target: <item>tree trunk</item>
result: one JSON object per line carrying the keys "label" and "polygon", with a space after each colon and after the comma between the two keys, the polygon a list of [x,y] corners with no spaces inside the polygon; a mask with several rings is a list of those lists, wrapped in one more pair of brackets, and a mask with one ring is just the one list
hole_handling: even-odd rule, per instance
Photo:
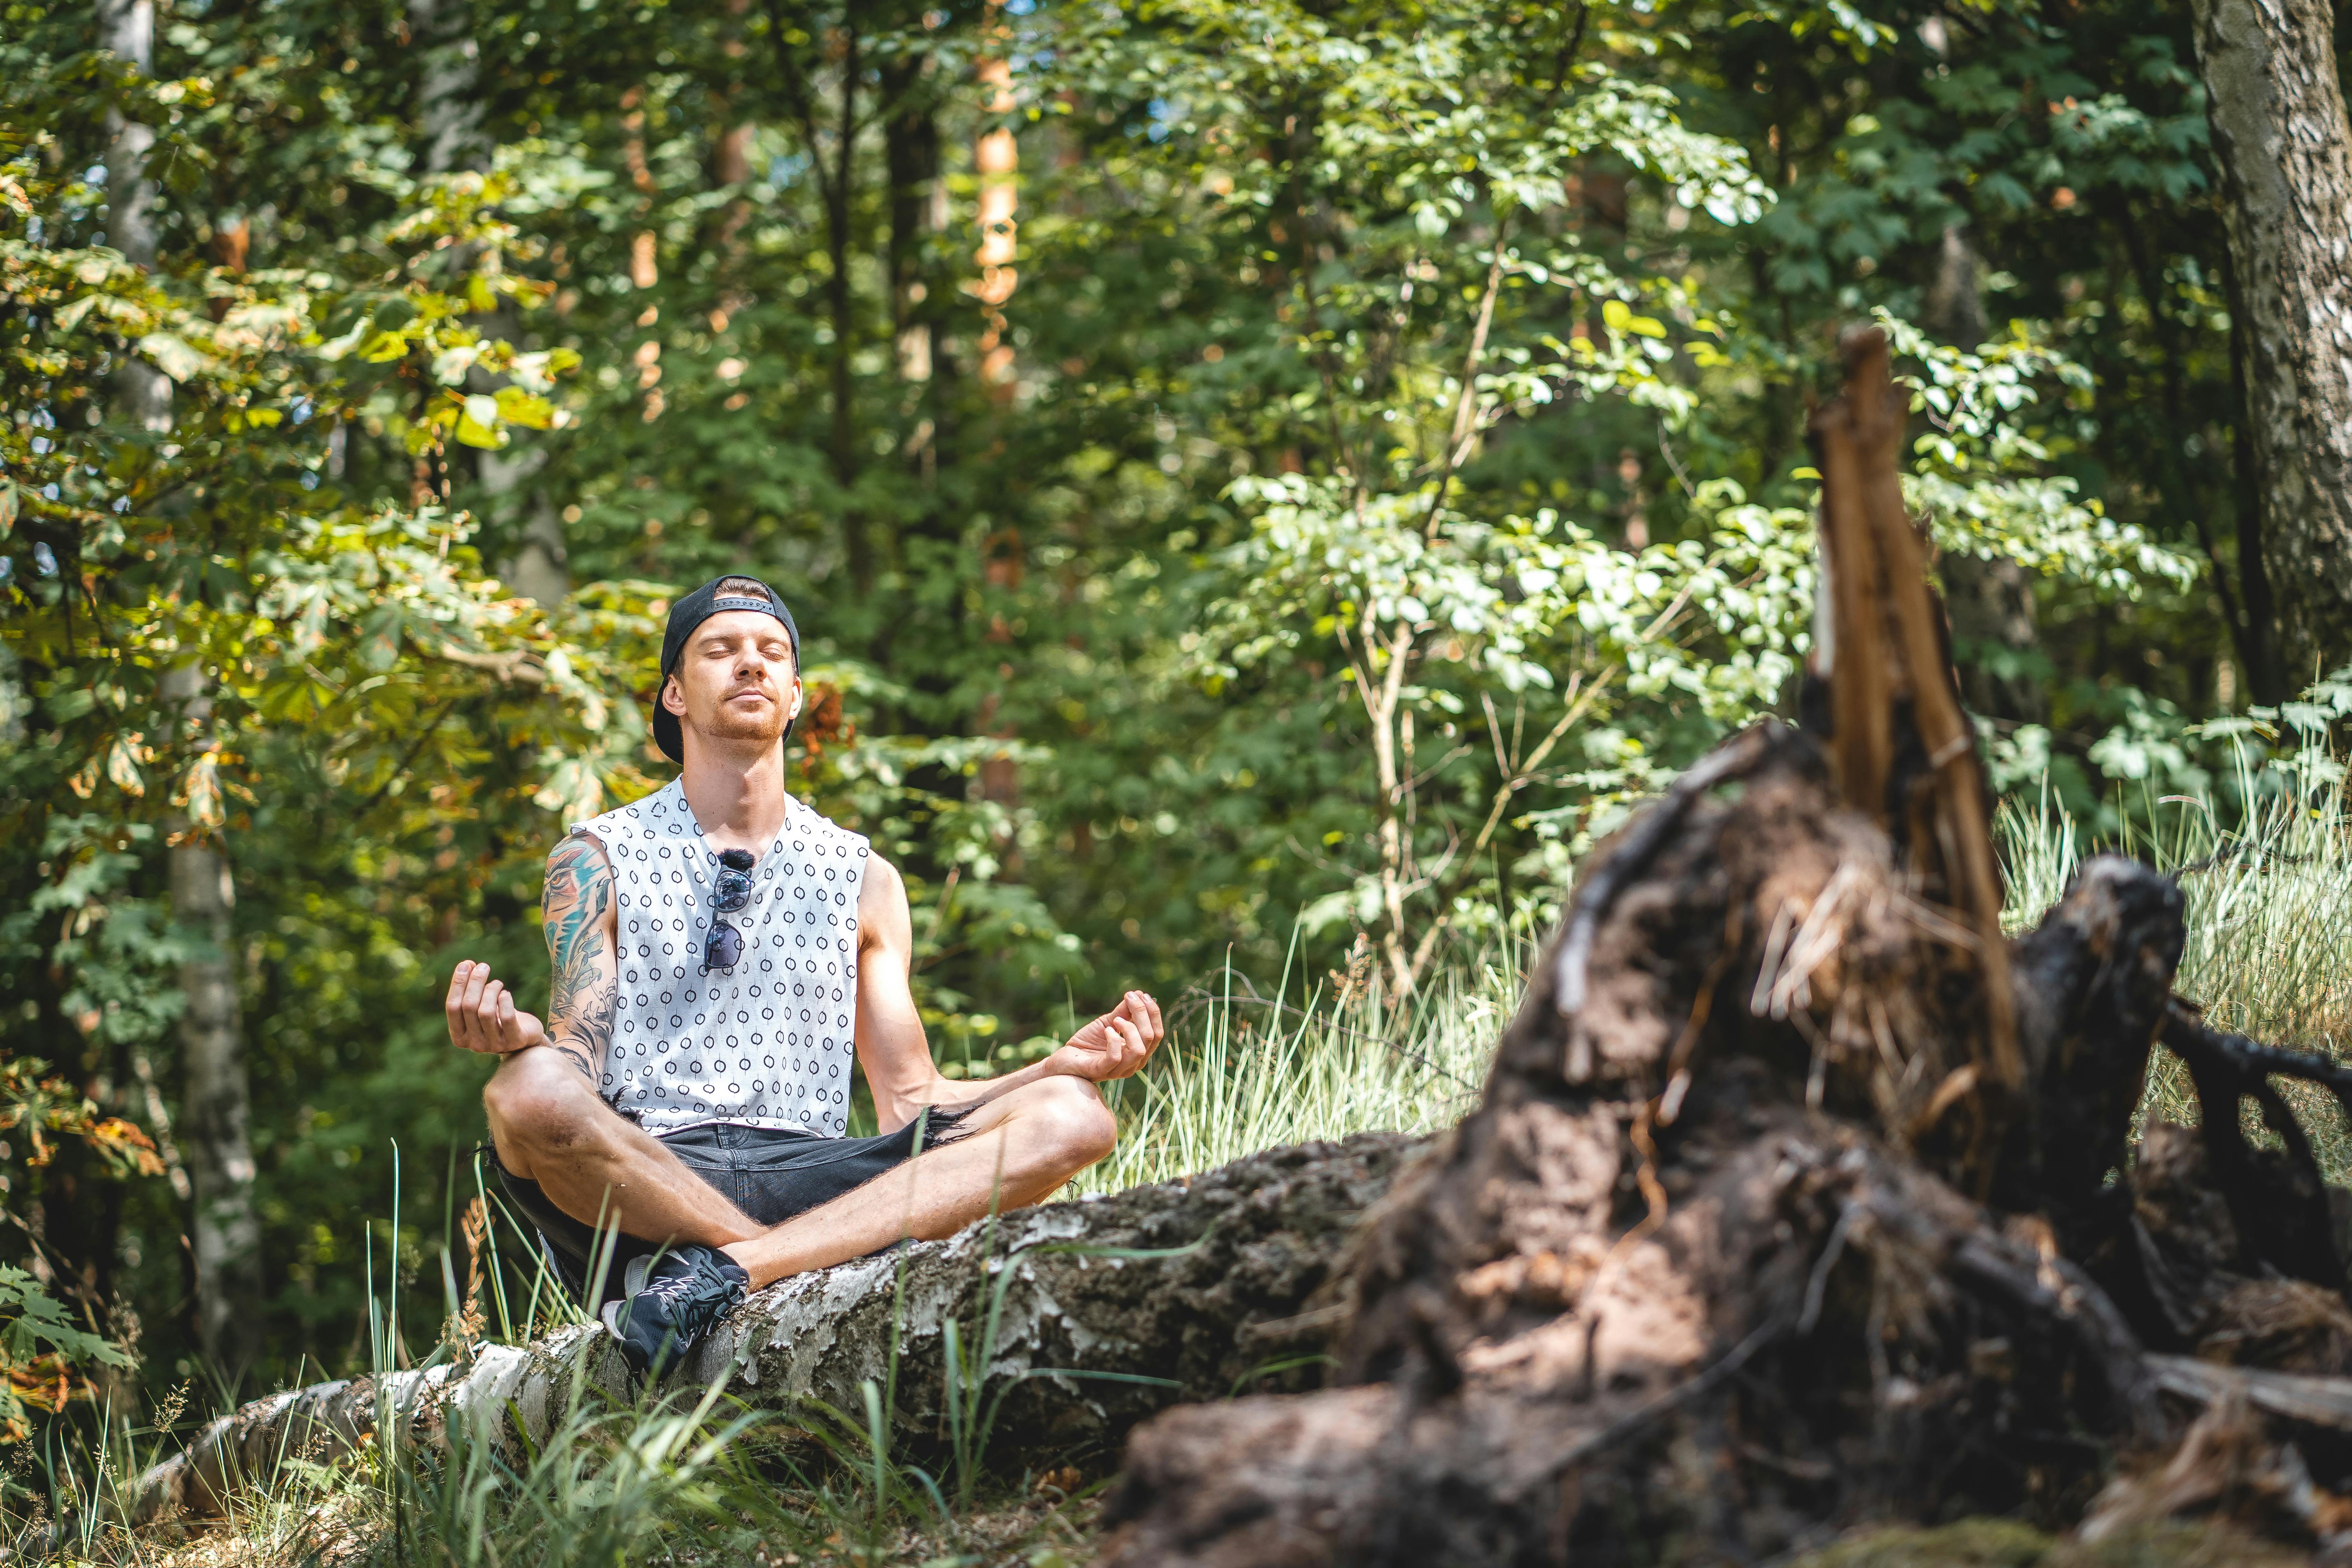
{"label": "tree trunk", "polygon": [[921,80],[929,64],[929,56],[911,56],[887,62],[880,72],[880,93],[884,108],[885,164],[888,193],[887,269],[899,380],[909,388],[919,388],[931,379],[931,312],[920,309],[929,300],[924,278],[924,249],[936,230],[934,195],[940,178],[940,139],[933,108],[921,95]]}
{"label": "tree trunk", "polygon": [[[1975,710],[2011,721],[2040,722],[2047,718],[2046,686],[2033,668],[2039,650],[2032,574],[2015,561],[1954,554],[1938,563],[1964,696]],[[1923,325],[1948,344],[1973,353],[1989,333],[1981,299],[1979,258],[1963,225],[1948,224],[1940,238],[1936,273],[1926,294]]]}
{"label": "tree trunk", "polygon": [[[999,403],[1010,403],[1014,394],[1014,357],[1003,310],[1017,287],[1016,251],[1019,149],[1011,129],[999,123],[981,134],[974,149],[974,165],[979,183],[978,225],[982,237],[974,258],[982,270],[977,297],[982,305],[983,328],[978,344],[980,378]],[[977,60],[977,77],[986,95],[982,110],[988,115],[1009,115],[1016,106],[1008,58],[997,52],[1009,43],[1000,14],[1001,0],[989,0],[982,32],[992,51]]]}
{"label": "tree trunk", "polygon": [[[854,498],[859,472],[854,362],[856,345],[856,318],[850,268],[855,240],[852,180],[856,172],[855,151],[858,133],[857,92],[862,71],[857,28],[850,19],[841,29],[844,49],[833,174],[822,185],[829,267],[826,287],[828,316],[833,336],[829,371],[829,453],[835,480],[840,490],[845,548],[853,581],[862,595],[872,591],[877,569],[870,521]],[[824,150],[812,140],[811,159],[823,159]]]}
{"label": "tree trunk", "polygon": [[[966,1389],[1010,1390],[981,1448],[997,1468],[1100,1461],[1138,1420],[1181,1400],[1223,1400],[1240,1391],[1311,1384],[1329,1319],[1312,1309],[1358,1217],[1382,1194],[1417,1142],[1396,1135],[1361,1135],[1346,1142],[1271,1151],[1188,1180],[1016,1212],[953,1237],[783,1280],[755,1296],[667,1383],[675,1390],[726,1382],[744,1401],[792,1413],[814,1399],[862,1421],[865,1383],[886,1384],[896,1353],[893,1448],[931,1458],[946,1446],[947,1327],[958,1324]],[[317,1385],[256,1402],[206,1427],[184,1452],[148,1471],[126,1504],[134,1522],[220,1513],[237,1484],[265,1485],[285,1454],[323,1461],[360,1440],[388,1405],[428,1442],[451,1407],[495,1426],[511,1407],[534,1440],[559,1416],[575,1369],[625,1400],[628,1378],[609,1339],[594,1328],[566,1330],[528,1348],[482,1347],[467,1365]],[[1002,1299],[992,1343],[983,1325]]]}
{"label": "tree trunk", "polygon": [[[490,147],[483,131],[478,44],[468,34],[443,37],[443,0],[411,0],[408,14],[412,35],[422,46],[425,65],[418,93],[425,170],[435,174],[488,168]],[[545,491],[535,489],[520,504],[525,522],[512,555],[499,565],[499,576],[523,596],[545,606],[560,604],[570,593],[567,541],[560,516]],[[476,479],[496,510],[501,499],[528,486],[546,462],[545,447],[534,446],[520,452],[481,451],[475,458]],[[503,308],[488,313],[478,325],[487,338],[511,338],[520,328],[514,312]],[[477,369],[467,374],[467,391],[493,395],[510,379]],[[462,272],[471,263],[462,259],[451,262],[452,272]]]}
{"label": "tree trunk", "polygon": [[2194,0],[2195,39],[2224,195],[2227,233],[2235,286],[2231,304],[2243,370],[2264,564],[2277,604],[2287,677],[2297,685],[2319,664],[2352,654],[2352,141],[2334,52],[2332,17],[2325,0]]}
{"label": "tree trunk", "polygon": [[[152,269],[158,253],[153,216],[158,189],[144,167],[154,139],[152,128],[110,110],[107,118],[109,133],[107,239],[131,265]],[[154,15],[152,0],[104,0],[100,12],[100,45],[144,75],[152,73]],[[125,355],[116,374],[115,388],[124,415],[152,432],[168,429],[171,419],[171,384],[163,373],[134,355]]]}
{"label": "tree trunk", "polygon": [[[185,1080],[180,1132],[193,1189],[193,1243],[201,1342],[206,1354],[232,1376],[255,1363],[260,1349],[262,1289],[258,1225],[253,1194],[256,1170],[249,1142],[249,1093],[241,1026],[233,921],[234,890],[231,868],[217,840],[201,837],[184,821],[176,824],[181,842],[170,851],[173,907],[183,938],[191,944],[180,968],[185,1004],[180,1025]],[[184,664],[167,673],[163,684],[165,701],[178,710],[184,732],[199,733],[209,724],[210,704],[201,670]]]}
{"label": "tree trunk", "polygon": [[[178,819],[169,861],[174,918],[191,948],[181,966],[184,1091],[183,1122],[193,1204],[193,1237],[200,1340],[206,1355],[232,1375],[251,1364],[257,1353],[261,1294],[257,1220],[253,1206],[254,1165],[248,1139],[249,1095],[240,1026],[231,914],[235,896],[230,869],[217,842],[196,837]],[[152,214],[158,192],[144,165],[154,138],[149,127],[110,114],[108,237],[132,264],[152,268],[158,250]],[[103,46],[144,75],[152,70],[153,7],[151,0],[110,0],[100,13]],[[123,414],[152,432],[171,426],[171,383],[136,356],[125,356],[116,377]],[[212,708],[203,670],[192,662],[169,670],[159,685],[161,704],[184,735],[207,728]]]}
{"label": "tree trunk", "polygon": [[2263,552],[2263,491],[2247,385],[2249,332],[2243,312],[2238,309],[2234,266],[2229,271],[2227,297],[2232,301],[2231,333],[2231,411],[2235,541],[2248,630],[2248,685],[2253,702],[2273,707],[2288,700],[2297,689],[2289,679],[2282,645],[2282,631]]}
{"label": "tree trunk", "polygon": [[2047,686],[2041,660],[2032,573],[2013,560],[1953,554],[1939,563],[1962,691],[1971,710],[2003,720],[2041,724],[2048,718]]}

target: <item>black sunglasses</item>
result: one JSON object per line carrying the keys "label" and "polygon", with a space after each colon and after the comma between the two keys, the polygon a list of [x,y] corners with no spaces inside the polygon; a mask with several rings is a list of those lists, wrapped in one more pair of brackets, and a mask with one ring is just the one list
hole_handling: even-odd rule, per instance
{"label": "black sunglasses", "polygon": [[[756,858],[749,850],[730,849],[719,854],[720,868],[714,882],[714,902],[721,916],[742,910],[749,902],[754,887],[750,874]],[[731,970],[741,960],[744,943],[742,931],[722,918],[716,921],[705,942],[700,973],[706,975],[713,970]]]}

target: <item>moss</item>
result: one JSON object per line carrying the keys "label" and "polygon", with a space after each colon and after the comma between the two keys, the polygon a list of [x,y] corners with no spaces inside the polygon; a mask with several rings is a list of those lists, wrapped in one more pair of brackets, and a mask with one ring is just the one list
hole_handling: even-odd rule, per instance
{"label": "moss", "polygon": [[2057,1546],[2038,1568],[2304,1568],[2312,1561],[2309,1552],[2274,1541],[2264,1540],[2222,1523],[2165,1521],[2123,1532],[2094,1546],[2067,1542]]}
{"label": "moss", "polygon": [[2166,1522],[2126,1531],[2094,1545],[2055,1540],[2012,1520],[1979,1517],[1932,1529],[1877,1528],[1854,1533],[1795,1561],[1789,1568],[2300,1568],[2310,1562],[2307,1552],[2245,1534],[2225,1524]]}
{"label": "moss", "polygon": [[1979,1516],[1937,1528],[1878,1528],[1850,1535],[1828,1547],[1797,1560],[1790,1568],[2041,1568],[2054,1545],[2051,1538],[2016,1521]]}

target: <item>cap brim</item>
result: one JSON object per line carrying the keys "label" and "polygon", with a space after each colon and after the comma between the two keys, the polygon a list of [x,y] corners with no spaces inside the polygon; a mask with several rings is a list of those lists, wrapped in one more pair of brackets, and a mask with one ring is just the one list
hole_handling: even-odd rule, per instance
{"label": "cap brim", "polygon": [[683,765],[682,732],[678,718],[657,700],[652,714],[652,730],[657,747],[669,760]]}

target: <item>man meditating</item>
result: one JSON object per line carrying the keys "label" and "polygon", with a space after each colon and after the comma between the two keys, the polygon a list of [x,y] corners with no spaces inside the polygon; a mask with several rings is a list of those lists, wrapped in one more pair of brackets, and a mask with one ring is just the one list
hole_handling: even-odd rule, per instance
{"label": "man meditating", "polygon": [[[549,856],[542,909],[554,975],[547,1023],[522,1010],[485,963],[460,962],[446,994],[448,1030],[459,1047],[503,1058],[484,1093],[496,1159],[510,1200],[542,1233],[551,1262],[604,1320],[637,1371],[691,1349],[748,1290],[914,1238],[943,1238],[990,1212],[1038,1202],[1113,1148],[1115,1121],[1092,1086],[1137,1072],[1163,1037],[1157,1003],[1134,991],[1042,1061],[1001,1079],[955,1082],[937,1074],[910,992],[911,919],[902,878],[864,838],[824,819],[785,790],[783,743],[803,702],[797,628],[780,597],[757,579],[730,574],[680,599],[668,616],[652,728],[682,776],[649,797],[574,826]],[[881,1134],[846,1138],[853,1053],[871,1087]],[[617,1236],[602,1281],[597,1266],[599,1226]]]}

